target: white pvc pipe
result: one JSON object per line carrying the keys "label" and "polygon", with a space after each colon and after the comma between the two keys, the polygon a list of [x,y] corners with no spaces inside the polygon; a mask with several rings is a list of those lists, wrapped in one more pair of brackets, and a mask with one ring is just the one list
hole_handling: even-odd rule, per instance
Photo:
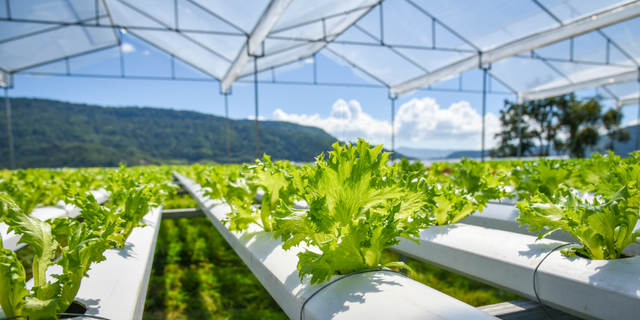
{"label": "white pvc pipe", "polygon": [[[534,270],[545,256],[553,249],[566,242],[547,239],[536,241],[535,237],[459,223],[455,225],[431,227],[420,234],[420,245],[405,240],[390,249],[419,260],[424,261],[533,300],[537,301],[533,289],[533,276]],[[562,256],[559,250],[550,254],[538,270],[536,278],[536,287],[542,303],[571,314],[588,319],[635,319],[640,313],[640,256],[615,260],[593,260],[577,257],[569,258]]]}
{"label": "white pvc pipe", "polygon": [[[520,234],[533,236],[539,234],[529,232],[526,227],[521,225],[516,219],[519,215],[519,211],[513,204],[504,204],[488,203],[486,208],[481,212],[477,211],[473,214],[461,220],[462,223],[493,229],[511,232]],[[548,239],[578,243],[578,240],[574,238],[568,233],[560,231],[555,231],[547,236]],[[624,253],[634,255],[640,255],[640,245],[636,244],[631,244],[625,248]],[[640,229],[640,222],[635,229]],[[587,197],[588,195],[582,196]]]}
{"label": "white pvc pipe", "polygon": [[[304,318],[308,320],[341,319],[493,319],[496,318],[462,302],[396,273],[384,272],[375,272],[351,276],[332,285],[316,295],[304,308]],[[220,221],[225,218],[230,211],[230,207],[226,204],[204,197],[199,185],[184,176],[174,173],[176,177],[199,204],[204,213],[290,318],[299,320],[302,305],[310,296],[324,285],[308,285],[308,279],[301,283],[296,266],[298,261],[297,253],[302,252],[303,248],[293,248],[288,251],[282,250],[282,242],[272,238],[272,233],[262,231],[259,227],[253,226],[246,232],[238,233],[229,231]],[[331,280],[336,280],[339,276],[334,276]]]}

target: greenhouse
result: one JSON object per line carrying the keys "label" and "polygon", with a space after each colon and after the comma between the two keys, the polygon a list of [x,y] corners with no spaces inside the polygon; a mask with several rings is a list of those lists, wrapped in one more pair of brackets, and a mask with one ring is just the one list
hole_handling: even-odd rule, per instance
{"label": "greenhouse", "polygon": [[5,90],[0,125],[0,319],[482,319],[634,319],[640,311],[640,103],[640,1],[592,0],[447,1],[437,0],[278,0],[230,1],[198,0],[0,0],[0,84]]}

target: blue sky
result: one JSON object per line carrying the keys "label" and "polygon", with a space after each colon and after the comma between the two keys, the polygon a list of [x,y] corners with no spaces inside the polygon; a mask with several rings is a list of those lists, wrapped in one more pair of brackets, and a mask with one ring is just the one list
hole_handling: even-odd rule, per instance
{"label": "blue sky", "polygon": [[[259,108],[261,117],[272,121],[277,110],[281,120],[292,121],[307,125],[319,125],[338,138],[352,139],[363,137],[375,143],[390,144],[391,103],[385,88],[260,83],[259,88]],[[217,81],[181,81],[149,80],[17,75],[11,97],[42,98],[104,106],[143,106],[195,111],[224,117],[224,100]],[[480,149],[479,129],[482,95],[477,93],[426,91],[416,91],[399,97],[396,103],[396,112],[403,108],[404,118],[402,134],[398,133],[395,146],[441,149]],[[130,76],[149,75],[167,77],[171,76],[171,57],[132,36],[124,34],[125,75]],[[323,51],[316,56],[318,82],[346,83],[371,85],[375,83],[364,74],[339,61],[330,53]],[[117,48],[70,60],[71,74],[100,74],[118,76],[121,71]],[[245,119],[254,115],[254,84],[241,82],[234,85],[229,101],[230,118]],[[280,81],[313,81],[313,60],[309,59],[275,70],[275,80]],[[513,94],[487,94],[487,114],[493,115],[493,121],[487,120],[487,145],[492,146],[492,134],[497,129],[496,118],[506,99],[515,99]],[[465,90],[482,90],[482,71],[472,70],[462,74],[462,85]],[[175,61],[175,76],[208,79],[212,79],[179,61]],[[36,72],[66,73],[66,65],[62,62],[30,70]],[[461,81],[458,77],[436,84],[433,88],[457,90]],[[342,109],[350,115],[340,113],[340,117],[350,117],[342,121],[346,129],[336,129],[336,116]],[[629,107],[625,111],[625,123],[637,118],[637,111]],[[492,91],[508,92],[497,81],[490,81]],[[478,116],[472,121],[460,122],[460,118],[472,111]],[[274,73],[267,71],[258,75],[260,80],[271,81]],[[579,93],[584,96],[594,95],[594,89]],[[369,116],[352,119],[357,112]],[[421,119],[416,116],[416,110],[424,113]],[[241,80],[251,81],[253,76]],[[316,114],[320,118],[308,118]]]}

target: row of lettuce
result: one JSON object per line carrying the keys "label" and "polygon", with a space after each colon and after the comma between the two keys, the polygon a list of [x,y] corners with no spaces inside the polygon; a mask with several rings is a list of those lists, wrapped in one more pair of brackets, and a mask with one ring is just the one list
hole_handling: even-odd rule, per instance
{"label": "row of lettuce", "polygon": [[[639,210],[640,152],[624,159],[611,154],[582,160],[541,160],[530,162],[513,161],[480,163],[468,159],[458,163],[437,163],[428,168],[419,163],[400,162],[388,165],[389,155],[361,140],[355,145],[335,145],[327,157],[320,155],[314,164],[295,166],[285,161],[272,161],[268,155],[254,165],[226,165],[100,169],[50,170],[36,169],[0,172],[0,220],[22,237],[20,241],[36,248],[33,262],[34,288],[27,289],[24,269],[13,252],[0,246],[0,305],[6,316],[27,316],[31,319],[54,319],[70,305],[91,265],[104,260],[103,251],[112,248],[122,248],[127,238],[151,208],[159,205],[167,194],[173,193],[177,186],[172,183],[171,169],[187,175],[203,186],[207,196],[227,202],[232,210],[225,221],[232,232],[256,228],[272,232],[274,238],[282,239],[285,251],[300,245],[298,268],[301,279],[309,275],[312,283],[324,282],[334,275],[384,267],[411,268],[400,261],[383,261],[382,251],[397,244],[400,237],[417,242],[421,230],[434,226],[453,224],[477,211],[482,211],[492,199],[518,198],[519,221],[542,238],[555,230],[568,231],[583,244],[564,251],[566,255],[580,254],[592,259],[618,259],[628,244],[636,243],[640,233],[635,231]],[[27,216],[39,205],[54,205],[60,201],[77,206],[82,212],[79,219],[59,218],[52,221],[40,221]],[[109,202],[101,205],[86,191],[105,187],[109,194]],[[63,270],[52,283],[47,281],[45,272],[51,265],[59,265]],[[579,192],[596,194],[589,201],[575,195]],[[259,189],[265,192],[259,204],[254,198]]]}
{"label": "row of lettuce", "polygon": [[[25,270],[14,251],[4,248],[0,238],[0,306],[6,317],[20,316],[25,319],[58,319],[57,314],[64,313],[76,297],[82,280],[90,269],[91,265],[106,260],[102,253],[111,248],[122,249],[133,229],[142,226],[142,220],[152,207],[157,207],[166,195],[175,192],[176,186],[172,183],[171,168],[151,167],[128,168],[122,166],[116,169],[72,169],[56,170],[35,169],[12,171],[0,171],[0,221],[9,226],[9,231],[21,235],[20,243],[25,243],[35,249],[33,264],[33,288],[27,288]],[[82,211],[78,218],[60,217],[50,221],[42,221],[28,216],[38,206],[56,205],[61,201],[74,205]],[[88,190],[103,188],[109,193],[109,202],[100,205]],[[55,264],[63,271],[55,276],[53,282],[47,280],[46,270]]]}
{"label": "row of lettuce", "polygon": [[[328,158],[321,154],[312,165],[296,166],[284,161],[272,161],[268,155],[254,165],[179,167],[178,171],[197,181],[210,198],[225,200],[232,208],[225,221],[231,231],[243,231],[252,228],[260,228],[273,233],[273,237],[282,240],[284,250],[300,246],[298,267],[300,277],[311,276],[311,283],[323,282],[336,275],[383,267],[411,268],[399,261],[380,261],[382,250],[398,244],[401,237],[417,243],[420,231],[433,226],[453,224],[473,213],[484,209],[489,201],[517,197],[520,216],[518,220],[541,238],[556,230],[567,231],[583,244],[563,251],[565,255],[581,255],[591,259],[618,259],[628,244],[637,243],[640,232],[634,230],[638,219],[640,192],[640,152],[624,160],[612,154],[606,156],[594,155],[591,159],[520,161],[482,163],[466,159],[458,163],[438,163],[426,168],[419,163],[399,162],[388,166],[388,153],[382,153],[382,146],[372,147],[361,139],[354,145],[334,144]],[[260,203],[253,199],[259,188],[264,192]],[[577,193],[594,193],[590,201],[579,197]]]}

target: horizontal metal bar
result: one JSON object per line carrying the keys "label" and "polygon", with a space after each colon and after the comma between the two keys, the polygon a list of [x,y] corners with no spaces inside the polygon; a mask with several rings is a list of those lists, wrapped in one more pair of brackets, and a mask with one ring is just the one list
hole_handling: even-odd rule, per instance
{"label": "horizontal metal bar", "polygon": [[[270,84],[293,85],[308,85],[331,86],[358,87],[373,88],[388,88],[382,85],[366,84],[333,83],[321,82],[313,83],[315,82],[305,82],[283,81],[278,81],[274,82],[270,81],[258,81],[258,83],[263,84]],[[475,90],[463,89],[462,91],[458,89],[436,88],[421,88],[417,91],[427,91],[444,92],[467,93],[478,94],[482,94],[482,90]],[[508,95],[512,96],[514,92],[496,91],[492,92],[487,92],[487,94],[496,95]],[[247,80],[237,80],[236,83],[253,83],[253,81]]]}
{"label": "horizontal metal bar", "polygon": [[163,209],[162,215],[163,213],[162,219],[173,219],[190,218],[205,217],[205,216],[202,210],[198,208],[188,208],[186,209]]}
{"label": "horizontal metal bar", "polygon": [[572,59],[574,60],[568,59],[555,58],[545,57],[540,55],[536,52],[533,56],[530,54],[525,54],[513,56],[512,58],[534,60],[542,60],[552,62],[569,63],[585,65],[603,66],[616,67],[627,68],[631,67],[628,65],[617,63],[611,63],[591,61],[587,61]]}
{"label": "horizontal metal bar", "polygon": [[109,45],[91,50],[86,51],[70,55],[55,58],[51,60],[39,62],[35,64],[23,66],[17,69],[11,70],[11,73],[16,73],[33,68],[64,60],[81,56],[117,47],[119,47],[118,43]]}
{"label": "horizontal metal bar", "polygon": [[168,77],[140,76],[135,76],[127,75],[123,76],[117,75],[108,75],[88,74],[70,73],[72,74],[59,73],[33,72],[18,72],[17,75],[42,76],[76,77],[85,78],[115,79],[145,80],[156,80],[183,81],[206,82],[218,82],[218,80],[214,78],[188,78],[174,77],[176,78]]}
{"label": "horizontal metal bar", "polygon": [[[126,75],[123,77],[119,75],[98,75],[71,73],[72,74],[60,73],[30,72],[19,72],[18,75],[43,76],[70,77],[91,78],[120,79],[138,80],[171,81],[213,82],[218,82],[218,80],[214,78],[200,78],[164,77],[142,76],[132,76]],[[376,88],[387,88],[382,85],[368,84],[346,83],[318,82],[276,81],[264,81],[258,81],[259,84],[290,85],[297,85],[347,87]],[[461,91],[457,89],[435,88],[420,88],[419,91],[425,91],[466,93],[481,94],[482,90],[465,90]],[[487,94],[498,95],[514,95],[510,92],[495,91],[491,92],[487,92]],[[237,80],[236,83],[255,83],[251,80]]]}
{"label": "horizontal metal bar", "polygon": [[451,52],[472,53],[476,53],[476,51],[465,49],[448,48],[440,47],[429,47],[410,45],[397,44],[387,43],[382,44],[378,43],[373,43],[354,41],[339,40],[335,40],[330,43],[337,44],[353,45],[364,46],[389,47],[393,48],[402,49],[412,49],[428,51],[440,51]]}
{"label": "horizontal metal bar", "polygon": [[[86,22],[96,19],[95,17],[83,20],[81,20],[75,23],[67,23],[56,25],[52,27],[31,32],[24,34],[20,34],[20,35],[0,40],[0,44],[9,42],[22,39],[28,37],[34,36],[40,34],[49,32],[64,28],[70,26],[84,26]],[[15,22],[15,20],[10,20],[8,21]],[[107,16],[102,16],[99,18],[103,18]],[[89,26],[95,26],[94,24]]]}
{"label": "horizontal metal bar", "polygon": [[618,99],[617,106],[620,107],[621,107],[629,105],[635,105],[640,104],[640,94],[638,95],[633,96],[629,96],[621,97],[619,101]]}
{"label": "horizontal metal bar", "polygon": [[0,21],[17,22],[43,24],[61,26],[80,26],[88,28],[104,28],[113,29],[140,30],[172,32],[195,33],[204,34],[221,35],[242,37],[246,37],[246,35],[242,33],[220,31],[189,29],[182,28],[178,30],[170,26],[164,27],[155,27],[143,26],[125,25],[114,23],[103,25],[99,25],[82,22],[77,22],[73,23],[52,21],[33,20],[25,19],[12,19],[0,18]]}

